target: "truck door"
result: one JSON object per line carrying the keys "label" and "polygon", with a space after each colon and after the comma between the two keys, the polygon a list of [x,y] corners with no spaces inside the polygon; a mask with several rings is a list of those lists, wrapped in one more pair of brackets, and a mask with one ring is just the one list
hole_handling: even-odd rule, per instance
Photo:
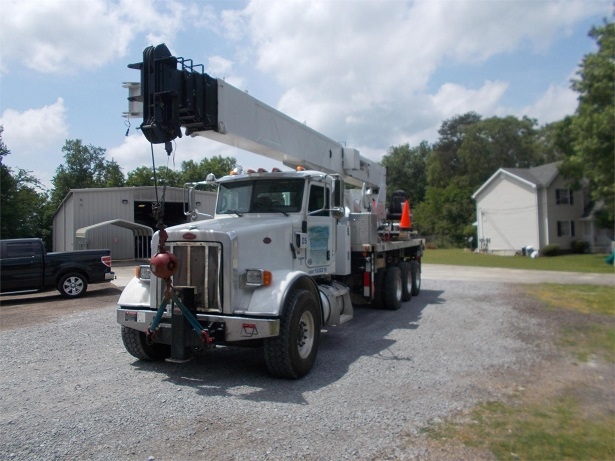
{"label": "truck door", "polygon": [[308,201],[307,232],[307,246],[306,263],[308,267],[315,268],[313,274],[322,273],[328,273],[327,266],[330,266],[334,250],[333,245],[334,231],[333,218],[330,211],[330,187],[313,182],[310,186]]}
{"label": "truck door", "polygon": [[5,242],[2,249],[1,274],[2,292],[38,289],[42,287],[43,281],[43,272],[42,249],[40,242],[34,241],[11,242]]}

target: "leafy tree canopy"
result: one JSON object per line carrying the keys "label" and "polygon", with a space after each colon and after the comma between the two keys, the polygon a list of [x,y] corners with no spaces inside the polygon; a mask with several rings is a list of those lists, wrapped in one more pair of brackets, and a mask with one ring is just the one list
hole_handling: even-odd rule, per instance
{"label": "leafy tree canopy", "polygon": [[52,180],[54,188],[50,199],[55,209],[71,189],[111,187],[120,187],[124,185],[124,177],[118,164],[113,160],[109,161],[105,159],[105,149],[90,145],[86,146],[78,139],[66,141],[62,150],[65,160],[64,164],[59,165]]}
{"label": "leafy tree canopy", "polygon": [[560,131],[560,143],[569,142],[570,148],[561,169],[565,176],[578,181],[583,178],[590,180],[590,189],[594,200],[604,202],[607,215],[605,221],[612,226],[615,210],[615,87],[614,83],[615,67],[615,23],[605,21],[601,27],[593,27],[588,34],[597,42],[598,50],[585,56],[577,73],[579,78],[572,81],[572,88],[579,93],[579,104],[574,116],[565,120],[568,131]]}
{"label": "leafy tree canopy", "polygon": [[396,190],[403,190],[408,192],[410,203],[414,205],[424,201],[427,176],[426,173],[426,160],[431,151],[431,146],[424,140],[419,146],[412,147],[407,143],[402,145],[389,148],[388,152],[384,156],[381,163],[387,170],[387,200],[389,199],[392,192]]}
{"label": "leafy tree canopy", "polygon": [[209,159],[206,158],[197,163],[192,160],[182,162],[182,182],[196,182],[205,180],[208,174],[213,173],[217,178],[228,175],[237,165],[235,158],[231,157],[214,156]]}
{"label": "leafy tree canopy", "polygon": [[2,163],[2,159],[11,153],[2,140],[3,126],[0,127],[0,236],[4,239],[14,238],[37,237],[44,239],[48,245],[51,234],[50,226],[47,220],[47,204],[48,196],[40,182],[28,171],[18,168],[16,172]]}
{"label": "leafy tree canopy", "polygon": [[155,186],[155,178],[158,184],[174,187],[183,187],[184,183],[204,181],[209,173],[213,173],[217,178],[228,174],[232,169],[236,167],[236,160],[230,157],[215,156],[209,159],[204,159],[197,163],[193,160],[183,161],[179,171],[172,170],[167,167],[157,167],[155,177],[152,167],[144,166],[136,168],[128,173],[126,181],[126,186]]}

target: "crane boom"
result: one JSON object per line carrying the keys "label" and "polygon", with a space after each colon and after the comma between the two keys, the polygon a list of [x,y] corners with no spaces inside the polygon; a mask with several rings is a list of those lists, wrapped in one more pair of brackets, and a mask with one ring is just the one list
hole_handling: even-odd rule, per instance
{"label": "crane boom", "polygon": [[216,79],[201,71],[189,60],[172,56],[167,47],[163,44],[146,48],[143,54],[143,62],[129,65],[130,68],[141,69],[141,95],[129,97],[130,102],[143,101],[143,122],[140,128],[151,143],[167,143],[182,135],[180,127],[184,126],[187,135],[204,137],[274,159],[291,168],[300,166],[342,176],[346,182],[359,186],[366,185],[380,190],[385,188],[386,170],[376,162],[361,156],[358,150],[346,147],[271,107],[220,79]]}

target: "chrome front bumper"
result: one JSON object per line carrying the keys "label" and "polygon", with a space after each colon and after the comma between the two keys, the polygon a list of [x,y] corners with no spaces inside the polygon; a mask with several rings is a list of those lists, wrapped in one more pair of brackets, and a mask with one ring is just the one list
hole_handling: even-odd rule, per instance
{"label": "chrome front bumper", "polygon": [[[239,341],[243,341],[251,339],[259,339],[278,336],[280,328],[280,323],[279,319],[267,319],[230,316],[199,314],[194,315],[200,322],[213,322],[225,324],[225,340],[228,342]],[[120,325],[144,332],[146,332],[156,315],[156,311],[148,310],[141,310],[121,307],[117,309],[117,321]],[[170,321],[171,315],[169,309],[163,315],[163,323],[160,324],[159,328],[171,328],[170,322],[164,322],[165,318]]]}

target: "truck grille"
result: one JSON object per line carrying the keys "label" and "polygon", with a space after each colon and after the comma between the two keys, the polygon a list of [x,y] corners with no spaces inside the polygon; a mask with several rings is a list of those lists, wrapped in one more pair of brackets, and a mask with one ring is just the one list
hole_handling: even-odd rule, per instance
{"label": "truck grille", "polygon": [[187,287],[195,288],[194,302],[195,306],[187,306],[202,312],[222,312],[222,246],[217,243],[169,243],[169,247],[179,260],[179,266],[173,277],[173,284],[174,288]]}

